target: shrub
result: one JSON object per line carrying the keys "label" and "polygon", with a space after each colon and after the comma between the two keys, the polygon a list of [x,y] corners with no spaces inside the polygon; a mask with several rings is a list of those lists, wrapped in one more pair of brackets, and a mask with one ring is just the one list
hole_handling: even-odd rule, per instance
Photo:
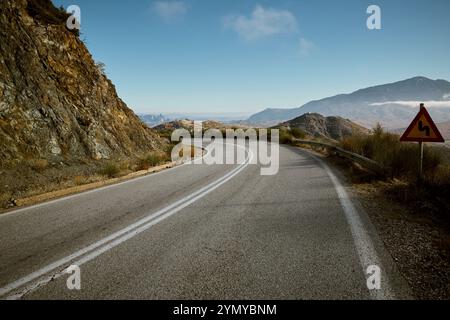
{"label": "shrub", "polygon": [[118,163],[118,168],[119,166],[120,171],[126,171],[130,169],[131,165],[130,161],[128,160],[123,160]]}
{"label": "shrub", "polygon": [[[420,150],[418,144],[400,142],[398,135],[387,133],[378,125],[373,131],[372,135],[364,136],[353,136],[343,139],[340,144],[344,149],[361,155],[374,160],[386,168],[391,172],[392,177],[411,177],[416,176],[419,169],[419,158]],[[424,150],[424,161],[423,165],[424,173],[431,174],[435,171],[442,162],[441,156],[431,147],[426,146]]]}
{"label": "shrub", "polygon": [[110,178],[116,177],[120,172],[120,169],[117,164],[113,162],[109,162],[103,166],[99,172],[102,175],[106,176]]}
{"label": "shrub", "polygon": [[75,185],[80,186],[78,185],[82,185],[84,184],[86,179],[84,178],[86,177],[82,176],[79,175],[74,177],[74,181]]}
{"label": "shrub", "polygon": [[305,132],[302,130],[298,128],[291,128],[290,132],[293,137],[297,139],[304,139],[306,136],[306,132]]}
{"label": "shrub", "polygon": [[[54,6],[51,0],[29,0],[27,4],[27,11],[30,16],[34,19],[44,24],[59,25],[65,25],[67,20],[70,16],[62,6],[58,8]],[[69,31],[77,36],[80,36],[79,30],[74,29]]]}
{"label": "shrub", "polygon": [[42,172],[46,169],[47,169],[49,164],[47,160],[45,159],[39,159],[35,160],[31,160],[29,163],[30,167],[35,171],[38,172]]}
{"label": "shrub", "polygon": [[98,70],[101,74],[105,76],[106,74],[106,65],[102,62],[98,62],[95,64]]}
{"label": "shrub", "polygon": [[447,194],[450,194],[450,166],[448,165],[439,165],[438,167],[433,174],[426,177],[428,182],[433,185],[437,186],[443,189],[448,190]]}
{"label": "shrub", "polygon": [[166,154],[155,152],[152,152],[148,153],[138,161],[138,170],[147,170],[151,167],[154,167],[166,161],[167,161],[168,157]]}
{"label": "shrub", "polygon": [[288,131],[284,130],[280,130],[280,134],[279,141],[280,139],[280,144],[292,144],[293,142],[293,136]]}
{"label": "shrub", "polygon": [[58,8],[54,6],[50,0],[31,0],[33,1],[28,1],[27,10],[30,16],[44,23],[49,24],[64,24],[70,15],[65,12],[64,8]]}

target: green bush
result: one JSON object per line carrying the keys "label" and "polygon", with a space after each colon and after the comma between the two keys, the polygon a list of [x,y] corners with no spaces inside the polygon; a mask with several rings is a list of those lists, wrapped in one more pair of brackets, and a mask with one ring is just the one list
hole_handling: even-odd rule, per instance
{"label": "green bush", "polygon": [[278,143],[283,144],[292,144],[293,142],[293,137],[291,133],[285,130],[280,130],[280,134],[279,138],[280,142]]}
{"label": "green bush", "polygon": [[291,134],[294,138],[299,139],[303,139],[308,135],[304,131],[298,128],[291,128],[290,131]]}
{"label": "green bush", "polygon": [[116,177],[120,172],[120,168],[119,167],[116,163],[112,162],[109,162],[103,166],[99,172],[102,175],[106,176],[110,178]]}

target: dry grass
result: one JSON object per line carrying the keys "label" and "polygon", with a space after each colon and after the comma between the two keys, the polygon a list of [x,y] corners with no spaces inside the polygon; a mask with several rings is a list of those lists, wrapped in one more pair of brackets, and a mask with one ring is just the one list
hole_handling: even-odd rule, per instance
{"label": "dry grass", "polygon": [[[448,160],[449,150],[431,145],[424,147],[424,173],[421,179],[418,179],[420,149],[417,144],[400,142],[398,135],[385,132],[379,126],[373,130],[373,134],[366,136],[354,136],[343,139],[340,143],[341,147],[349,151],[363,155],[378,162],[387,169],[387,176],[379,176],[350,160],[335,156],[330,156],[333,162],[344,170],[355,185],[367,183],[376,184],[384,181],[389,185],[382,190],[386,190],[385,197],[409,208],[423,210],[440,220],[450,224],[450,164]],[[392,183],[396,181],[402,183]]]}
{"label": "dry grass", "polygon": [[51,24],[64,24],[69,16],[63,8],[58,8],[54,6],[50,0],[32,0],[28,1],[27,10],[30,15],[34,18],[44,23]]}
{"label": "dry grass", "polygon": [[27,165],[35,171],[40,173],[47,169],[49,165],[49,164],[48,160],[44,159],[38,159],[34,160],[30,160]]}
{"label": "dry grass", "polygon": [[131,170],[133,166],[131,161],[129,160],[120,160],[122,161],[118,161],[118,164],[120,171],[127,172],[131,171]]}
{"label": "dry grass", "polygon": [[113,162],[107,162],[99,171],[99,173],[104,176],[111,178],[117,177],[120,173],[121,171],[117,163]]}
{"label": "dry grass", "polygon": [[12,192],[6,191],[8,192],[1,192],[0,195],[0,208],[5,207],[8,205],[11,205],[11,200],[13,197],[13,196]]}
{"label": "dry grass", "polygon": [[76,186],[78,186],[82,185],[86,183],[86,177],[79,175],[74,177],[74,182]]}
{"label": "dry grass", "polygon": [[399,136],[385,132],[379,126],[373,130],[373,134],[368,136],[355,136],[347,138],[341,141],[341,146],[345,149],[362,155],[376,161],[388,169],[389,175],[384,177],[374,175],[348,160],[340,160],[340,164],[348,173],[353,183],[362,183],[366,182],[375,183],[381,179],[388,179],[385,181],[402,181],[402,183],[393,183],[386,187],[386,197],[406,206],[426,211],[432,215],[450,223],[450,164],[445,156],[446,149],[433,146],[426,146],[424,150],[424,174],[419,181],[418,177],[420,152],[418,144],[399,142]]}
{"label": "dry grass", "polygon": [[137,169],[140,170],[148,170],[149,168],[157,166],[166,162],[169,161],[169,157],[166,153],[154,152],[150,152],[138,160]]}
{"label": "dry grass", "polygon": [[[373,135],[361,136],[353,136],[343,139],[340,143],[341,147],[347,150],[361,155],[374,160],[387,169],[392,178],[411,178],[416,177],[419,170],[419,159],[420,151],[418,144],[408,143],[403,143],[399,141],[399,136],[391,133],[384,132],[382,128],[379,126],[373,130]],[[425,175],[430,177],[435,175],[439,167],[443,164],[443,160],[440,154],[432,147],[426,146],[424,150],[424,161],[423,166]]]}
{"label": "dry grass", "polygon": [[161,163],[165,163],[167,159],[170,159],[168,152],[172,150],[168,147],[167,150],[158,153],[156,158],[152,157],[152,153],[145,155],[138,155],[128,158],[119,158],[107,160],[72,159],[68,160],[51,162],[51,160],[41,159],[30,159],[19,162],[7,164],[2,163],[0,170],[0,210],[10,208],[14,206],[12,199],[18,200],[67,189],[75,187],[82,187],[94,183],[102,183],[112,178],[119,178],[130,175],[130,178],[135,171],[140,171],[138,164],[145,158],[147,162],[153,166]]}
{"label": "dry grass", "polygon": [[[70,16],[62,6],[58,8],[54,6],[51,0],[29,0],[27,4],[27,11],[30,16],[40,22],[46,25],[65,25],[67,20]],[[69,31],[77,36],[80,36],[79,30],[74,29]]]}

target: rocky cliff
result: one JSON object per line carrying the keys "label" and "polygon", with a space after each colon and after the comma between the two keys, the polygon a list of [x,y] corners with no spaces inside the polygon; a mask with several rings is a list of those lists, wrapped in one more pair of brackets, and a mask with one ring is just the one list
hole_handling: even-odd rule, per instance
{"label": "rocky cliff", "polygon": [[62,11],[54,7],[50,0],[1,0],[0,5],[0,165],[18,163],[28,159],[45,159],[52,161],[78,159],[105,159],[124,156],[129,156],[161,148],[163,143],[159,136],[141,122],[117,95],[114,85],[107,78],[96,64],[86,47],[76,34],[68,30],[65,25],[67,15]]}

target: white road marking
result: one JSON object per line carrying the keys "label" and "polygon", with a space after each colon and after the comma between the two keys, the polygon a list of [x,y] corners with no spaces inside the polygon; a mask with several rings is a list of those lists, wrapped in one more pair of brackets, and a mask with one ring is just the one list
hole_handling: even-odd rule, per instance
{"label": "white road marking", "polygon": [[[19,208],[7,213],[0,214],[0,219],[1,219],[7,216],[24,212],[41,207],[57,203],[63,201],[75,198],[89,194],[98,192],[117,187],[145,179],[150,179],[161,174],[166,173],[179,168],[189,165],[198,161],[205,158],[209,153],[207,152],[200,157],[189,161],[187,161],[170,168],[159,170],[161,171],[151,173],[138,177],[133,178],[120,182],[81,192],[59,198],[53,200],[45,201],[44,202],[22,208]],[[208,151],[208,148],[202,148],[206,151]]]}
{"label": "white road marking", "polygon": [[119,187],[119,186],[137,181],[148,178],[151,178],[160,174],[164,173],[183,167],[190,163],[184,163],[179,165],[156,172],[134,178],[124,181],[109,185],[104,186],[97,188],[66,196],[52,200],[47,201],[30,206],[13,210],[13,211],[0,214],[0,219],[14,214],[18,214],[24,212],[35,209],[40,207],[49,205],[75,198],[89,194],[94,193],[108,189]]}
{"label": "white road marking", "polygon": [[[51,281],[60,277],[65,274],[65,270],[68,266],[73,264],[79,266],[90,261],[109,250],[145,231],[154,225],[169,217],[202,198],[211,192],[215,190],[230,180],[246,168],[252,160],[253,156],[252,152],[248,149],[248,156],[244,163],[239,166],[219,179],[213,182],[191,194],[156,212],[103,239],[100,240],[68,256],[46,266],[1,288],[0,289],[0,298],[13,291],[25,287],[18,292],[7,297],[10,300],[19,299],[29,292],[46,284]],[[50,275],[46,275],[59,268],[59,270]]]}
{"label": "white road marking", "polygon": [[[382,266],[381,260],[379,258],[374,247],[371,239],[356,209],[342,184],[327,164],[320,158],[308,152],[309,155],[313,158],[323,167],[333,184],[337,193],[346,218],[347,222],[350,227],[356,249],[365,277],[367,268],[372,265],[378,265],[382,270],[386,270]],[[390,287],[387,275],[383,272],[382,285],[381,290],[369,290],[372,299],[380,300],[395,299],[395,297]]]}

